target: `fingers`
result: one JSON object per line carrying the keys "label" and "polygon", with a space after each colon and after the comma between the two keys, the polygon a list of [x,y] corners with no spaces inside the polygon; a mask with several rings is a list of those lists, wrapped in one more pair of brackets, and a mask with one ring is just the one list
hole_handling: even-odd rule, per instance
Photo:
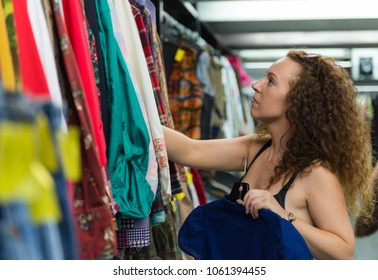
{"label": "fingers", "polygon": [[256,197],[254,198],[248,199],[244,204],[246,214],[251,214],[254,219],[258,218],[259,216],[259,210],[266,207],[263,206],[267,204],[265,203],[264,202],[264,198],[262,197]]}
{"label": "fingers", "polygon": [[246,214],[251,214],[251,216],[256,220],[259,216],[259,210],[264,208],[265,209],[271,209],[274,198],[268,191],[264,190],[259,190],[253,189],[248,191],[243,200],[244,205]]}

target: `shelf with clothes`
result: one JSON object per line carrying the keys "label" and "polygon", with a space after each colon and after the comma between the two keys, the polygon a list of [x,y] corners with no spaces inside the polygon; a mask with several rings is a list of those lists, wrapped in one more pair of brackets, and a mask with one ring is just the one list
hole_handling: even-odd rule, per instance
{"label": "shelf with clothes", "polygon": [[[141,191],[143,185],[148,195],[152,190],[151,185],[140,183],[147,181],[147,175],[141,171],[139,180],[123,184],[119,182],[135,175],[140,165],[147,168],[167,163],[163,144],[157,137],[150,139],[150,135],[158,136],[160,124],[175,127],[168,93],[174,86],[165,74],[167,62],[163,56],[163,44],[151,11],[139,9],[137,3],[146,6],[155,2],[159,2],[156,12],[163,13],[159,1],[83,1],[81,6],[76,1],[54,0],[45,0],[28,11],[25,5],[17,6],[15,20],[30,18],[29,32],[11,28],[1,18],[2,31],[16,31],[10,34],[1,31],[0,50],[1,76],[7,91],[17,91],[35,99],[46,98],[59,108],[59,128],[67,132],[79,126],[79,151],[76,155],[67,152],[62,155],[79,159],[81,180],[73,183],[66,179],[61,182],[68,195],[67,200],[72,212],[66,213],[63,217],[72,220],[76,229],[75,236],[78,240],[77,252],[62,258],[100,259],[117,257],[117,250],[124,247],[119,242],[121,235],[117,236],[116,219],[122,201],[133,204],[132,199],[124,198],[134,191]],[[137,245],[126,245],[131,254],[125,258],[152,258],[174,259],[181,258],[181,253],[177,246],[177,213],[182,210],[183,202],[179,203],[187,179],[184,169],[169,161],[169,183],[158,173],[163,168],[150,168],[150,175],[155,178],[156,194],[143,207],[145,223],[134,223],[140,216],[131,215],[132,211],[121,209],[133,222],[126,224],[126,233],[143,231],[144,241],[127,239]],[[216,50],[203,38],[204,30],[188,32],[179,26],[181,33],[197,43],[194,47],[201,51],[206,48],[216,54]],[[127,6],[129,14],[128,22],[135,32],[133,36],[126,37],[123,29],[117,29],[115,16]],[[200,80],[196,86],[201,97],[205,94],[204,100],[197,98],[196,102],[202,112],[211,112],[202,105],[210,102]],[[137,156],[126,159],[125,155],[131,155],[135,147],[141,148],[143,160],[137,165]],[[107,15],[107,25],[99,21],[99,7],[109,8]],[[123,90],[121,86],[114,86],[117,81],[134,88]],[[128,57],[123,50],[134,51],[138,56]],[[144,23],[149,33],[143,33],[143,28],[133,23]],[[149,104],[150,110],[147,114],[145,100],[156,101]],[[170,242],[158,240],[163,232]],[[126,98],[133,98],[133,110],[125,110],[132,102]],[[157,126],[146,122],[152,115]],[[114,4],[121,6],[114,14],[111,8]],[[212,138],[211,125],[205,129]],[[126,136],[132,137],[128,143],[123,142]],[[169,10],[172,3],[165,2],[165,7]],[[120,38],[128,38],[125,46]],[[14,56],[20,48],[22,56]],[[221,80],[221,72],[217,71],[217,79]],[[197,135],[203,128],[195,128]],[[149,39],[152,46],[144,45]],[[10,5],[13,1],[1,1]],[[116,110],[108,105],[119,106]],[[89,234],[93,229],[97,235]],[[140,108],[138,115],[133,114]],[[37,25],[44,27],[36,29]],[[16,35],[19,40],[13,40]],[[64,13],[60,10],[63,5]],[[138,57],[138,62],[133,61]]]}
{"label": "shelf with clothes", "polygon": [[[170,196],[172,191],[166,188],[176,184],[172,178],[174,174],[173,168],[169,170],[172,174],[167,173],[168,169],[168,162],[161,131],[161,123],[168,125],[169,118],[165,112],[164,96],[165,92],[161,80],[161,68],[159,46],[158,37],[151,18],[146,10],[134,1],[125,2],[111,1],[109,5],[113,30],[116,34],[115,39],[119,46],[117,59],[123,68],[122,72],[128,72],[128,92],[132,93],[137,96],[137,100],[142,108],[142,116],[139,121],[145,120],[147,129],[152,137],[150,145],[153,149],[148,155],[157,159],[149,158],[148,164],[156,164],[156,169],[149,169],[149,179],[157,178],[152,183],[156,188],[151,207],[142,209],[150,210],[146,216],[130,217],[127,210],[128,203],[127,182],[122,181],[122,172],[114,172],[118,165],[113,165],[111,169],[117,190],[116,199],[122,202],[122,208],[116,218],[118,226],[117,236],[119,251],[117,258],[124,259],[141,259],[172,258],[176,259],[174,249],[168,252],[169,244],[164,244],[154,232],[158,229],[171,236],[170,240],[175,240],[174,225],[171,225]],[[123,91],[115,88],[110,83],[109,88],[121,101]],[[120,106],[119,102],[114,102],[112,106]],[[160,177],[152,175],[157,175],[154,171],[159,172]],[[121,110],[122,106],[118,112],[128,114]],[[146,205],[146,200],[139,202]],[[165,171],[165,177],[160,175]],[[121,24],[125,22],[129,23],[127,25]],[[160,251],[163,246],[165,251]],[[132,205],[138,208],[138,204]],[[118,141],[118,145],[123,144]],[[115,164],[117,161],[111,160]],[[130,135],[134,134],[131,130]],[[111,33],[106,35],[110,37]],[[130,152],[139,152],[135,150]],[[112,73],[109,78],[113,77]]]}
{"label": "shelf with clothes", "polygon": [[[114,255],[115,243],[115,235],[109,195],[106,188],[108,183],[103,173],[106,159],[103,137],[102,126],[98,104],[98,96],[95,86],[85,25],[79,23],[73,31],[65,23],[84,22],[81,5],[74,1],[52,1],[46,0],[37,2],[29,7],[27,1],[1,1],[5,8],[0,10],[0,21],[7,32],[3,34],[0,49],[10,51],[1,53],[2,73],[10,73],[14,75],[2,75],[6,91],[6,100],[17,96],[18,100],[28,100],[31,110],[36,107],[43,107],[37,118],[38,122],[32,126],[32,131],[25,127],[28,136],[32,138],[29,144],[18,141],[10,142],[11,147],[19,143],[19,149],[27,154],[39,155],[43,160],[57,161],[58,170],[43,169],[44,164],[34,164],[39,160],[33,160],[31,164],[22,157],[12,156],[12,162],[21,166],[25,165],[24,174],[8,172],[8,179],[15,184],[5,184],[15,191],[22,185],[29,193],[34,193],[33,183],[39,185],[50,182],[49,189],[55,190],[60,208],[58,226],[60,234],[53,234],[56,230],[52,226],[53,219],[43,230],[37,233],[37,238],[49,240],[50,244],[37,242],[46,250],[45,254],[28,256],[29,249],[33,246],[22,240],[12,239],[12,235],[7,235],[2,244],[14,244],[18,247],[7,247],[14,253],[4,258],[27,259],[69,259],[110,257]],[[41,142],[37,149],[30,145],[38,143],[38,134],[42,131],[45,138],[54,140],[53,150]],[[17,130],[21,124],[7,121],[4,132]],[[51,131],[51,136],[45,128],[39,131],[39,120],[48,119],[48,127]],[[51,216],[54,212],[49,202],[50,207],[39,211]],[[38,200],[43,200],[44,194],[37,191],[33,197]],[[94,228],[98,230],[99,235],[89,237],[88,232]],[[71,179],[70,174],[76,165],[76,177]],[[32,214],[34,210],[27,206],[25,215]],[[46,239],[48,234],[55,236],[54,240]],[[15,77],[16,83],[9,82],[11,76]],[[65,6],[65,13],[61,13],[61,4]],[[60,152],[58,143],[66,148]],[[35,177],[27,176],[32,170]],[[78,54],[81,59],[82,64],[78,64]],[[35,123],[31,114],[29,122]],[[71,153],[67,148],[76,147]],[[26,179],[15,182],[18,178]]]}
{"label": "shelf with clothes", "polygon": [[[202,106],[201,115],[201,138],[229,137],[254,132],[254,123],[249,117],[252,88],[251,90],[252,79],[244,69],[237,55],[222,49],[217,49],[204,38],[201,34],[202,29],[195,23],[198,19],[192,17],[191,23],[184,19],[192,15],[182,11],[186,8],[178,8],[179,4],[175,4],[177,9],[170,11],[173,15],[166,11],[161,11],[162,18],[160,27],[163,47],[166,75],[171,86],[169,93],[178,97],[175,82],[182,76],[187,77],[194,95],[192,100],[196,107],[196,112],[188,116],[179,111],[177,115],[182,116],[180,121],[178,116],[174,117],[182,128],[177,127],[179,131],[195,130],[187,133],[192,137],[199,137],[198,123],[195,119],[198,115],[198,107]],[[171,110],[176,115],[176,109],[186,105],[178,103],[171,98]],[[172,74],[174,66],[188,69],[188,73],[184,74],[176,71]],[[212,123],[215,118],[215,127],[211,130]],[[226,124],[226,132],[221,131]],[[233,126],[227,125],[231,122]]]}
{"label": "shelf with clothes", "polygon": [[[176,129],[190,137],[199,139],[229,138],[254,132],[254,124],[249,115],[250,111],[251,89],[252,78],[245,71],[236,55],[224,54],[219,50],[214,49],[197,31],[189,28],[163,10],[163,21],[161,26],[166,74],[169,85],[170,106]],[[180,88],[180,84],[187,84],[187,87]]]}

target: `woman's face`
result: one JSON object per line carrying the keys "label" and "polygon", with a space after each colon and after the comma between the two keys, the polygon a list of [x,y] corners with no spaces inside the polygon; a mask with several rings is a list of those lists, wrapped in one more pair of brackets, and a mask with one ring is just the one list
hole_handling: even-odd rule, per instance
{"label": "woman's face", "polygon": [[251,114],[253,118],[262,122],[268,126],[275,122],[280,123],[287,120],[285,114],[287,110],[286,99],[288,93],[290,89],[290,82],[300,73],[301,67],[300,65],[289,58],[286,57],[275,61],[267,71],[265,76],[258,81],[252,84],[252,87],[255,92],[252,102]]}

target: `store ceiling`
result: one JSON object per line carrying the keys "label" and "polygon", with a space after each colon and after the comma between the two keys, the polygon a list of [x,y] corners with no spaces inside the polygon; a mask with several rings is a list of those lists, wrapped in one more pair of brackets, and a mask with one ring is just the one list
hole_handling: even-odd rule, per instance
{"label": "store ceiling", "polygon": [[[361,0],[357,1],[339,0],[257,0],[244,1],[230,0],[225,1],[207,0],[190,0],[181,2],[213,33],[218,42],[228,49],[240,51],[246,54],[251,53],[251,50],[272,49],[286,49],[296,47],[301,47],[323,49],[348,48],[373,48],[378,47],[378,14],[373,1]],[[256,61],[256,55],[252,58]]]}

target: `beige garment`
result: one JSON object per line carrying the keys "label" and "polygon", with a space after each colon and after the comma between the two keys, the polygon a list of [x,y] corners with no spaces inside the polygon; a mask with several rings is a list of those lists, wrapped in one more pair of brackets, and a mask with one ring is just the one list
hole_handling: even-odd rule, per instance
{"label": "beige garment", "polygon": [[[191,212],[193,210],[193,206],[188,189],[188,187],[186,183],[183,183],[182,186],[183,192],[185,195],[183,199],[179,201],[179,212],[180,210],[179,223],[178,228],[180,228],[183,223],[188,216]],[[191,256],[184,253],[183,254],[183,258],[187,260],[193,260],[195,259]]]}
{"label": "beige garment", "polygon": [[58,35],[52,8],[51,9],[51,4],[50,0],[43,0],[41,1],[45,15],[49,33],[49,36],[53,50],[55,62],[56,68],[57,66],[57,71],[60,89],[62,96],[63,101],[65,104],[67,103],[65,93],[70,92],[69,83],[67,76],[65,72],[64,64],[63,59],[61,56],[61,51],[59,43],[59,37]]}
{"label": "beige garment", "polygon": [[[168,89],[166,77],[165,73],[164,62],[160,54],[162,53],[162,46],[160,38],[158,33],[156,29],[152,26],[150,26],[153,33],[153,39],[154,43],[153,45],[155,49],[154,55],[154,59],[157,63],[156,64],[156,69],[158,76],[160,86],[160,90],[162,99],[167,117],[167,127],[174,129],[174,122],[172,117],[170,108],[169,104]],[[183,185],[187,183],[187,179],[185,171],[183,166],[176,164],[178,172],[178,176],[181,184]]]}
{"label": "beige garment", "polygon": [[224,138],[223,126],[224,122],[227,117],[226,112],[226,103],[225,90],[222,81],[222,71],[221,73],[222,66],[218,61],[218,57],[212,57],[211,62],[209,68],[209,73],[212,85],[214,89],[215,97],[214,103],[215,111],[213,118],[213,126],[220,129],[218,133],[214,138]]}

